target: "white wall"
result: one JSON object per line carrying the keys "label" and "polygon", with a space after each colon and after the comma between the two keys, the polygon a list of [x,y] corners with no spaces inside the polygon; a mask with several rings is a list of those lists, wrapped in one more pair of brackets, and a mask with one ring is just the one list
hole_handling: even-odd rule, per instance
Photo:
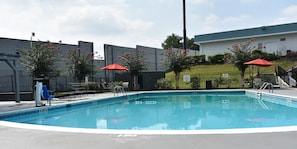
{"label": "white wall", "polygon": [[[271,53],[275,53],[279,55],[284,56],[286,55],[287,50],[296,51],[297,51],[297,33],[291,33],[293,34],[276,35],[272,36],[260,37],[253,38],[256,39],[253,41],[251,46],[255,46],[257,49],[259,43],[262,43],[262,49],[260,49],[264,52]],[[225,52],[229,52],[231,51],[227,48],[231,49],[233,44],[236,43],[240,44],[238,43],[244,44],[253,37],[249,37],[251,38],[239,39],[229,40],[213,42],[204,43],[200,43],[200,50],[201,54],[205,54],[206,55],[206,59],[208,59],[208,56],[219,54],[224,54]],[[286,39],[282,42],[281,39]]]}

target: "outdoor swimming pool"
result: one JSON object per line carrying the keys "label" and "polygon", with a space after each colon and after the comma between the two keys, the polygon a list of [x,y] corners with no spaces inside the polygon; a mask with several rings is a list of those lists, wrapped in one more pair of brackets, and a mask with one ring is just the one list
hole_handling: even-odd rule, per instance
{"label": "outdoor swimming pool", "polygon": [[297,103],[295,98],[283,97],[267,94],[263,94],[259,95],[254,92],[248,92],[243,90],[237,91],[223,91],[215,90],[213,91],[200,91],[156,92],[145,92],[137,94],[130,94],[126,96],[122,96],[67,104],[57,106],[37,108],[33,110],[26,110],[15,112],[1,114],[0,119],[7,121],[30,124],[77,128],[125,130],[199,130],[222,129],[247,128],[280,127],[278,126],[293,126],[297,125]]}

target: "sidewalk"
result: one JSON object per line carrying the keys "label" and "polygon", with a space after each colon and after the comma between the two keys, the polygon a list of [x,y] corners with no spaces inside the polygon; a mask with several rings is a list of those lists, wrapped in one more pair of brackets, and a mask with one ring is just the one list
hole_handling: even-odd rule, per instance
{"label": "sidewalk", "polygon": [[[272,90],[270,92],[271,93],[279,95],[288,96],[297,97],[297,88],[276,88]],[[263,92],[268,93],[269,93],[269,91],[270,90],[266,89],[264,90],[263,91]],[[259,89],[251,89],[249,90],[255,91],[259,91]]]}
{"label": "sidewalk", "polygon": [[[52,100],[51,105],[55,105],[64,103],[77,101],[82,100],[94,99],[101,98],[113,97],[115,95],[111,92],[107,92],[105,93],[91,94],[87,94],[71,96],[64,97]],[[35,108],[36,106],[35,101],[22,101],[19,103],[14,102],[16,101],[0,101],[0,113],[2,112],[6,112],[18,110]],[[48,105],[47,101],[45,100],[41,101],[47,105]]]}

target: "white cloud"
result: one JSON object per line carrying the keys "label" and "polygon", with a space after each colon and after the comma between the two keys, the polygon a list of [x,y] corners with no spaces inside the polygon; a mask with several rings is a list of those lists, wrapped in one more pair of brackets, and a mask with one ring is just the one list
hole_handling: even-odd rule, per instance
{"label": "white cloud", "polygon": [[145,37],[139,38],[140,36],[149,32],[154,25],[152,21],[147,21],[141,18],[134,18],[129,15],[128,11],[131,9],[125,0],[112,0],[108,1],[92,0],[66,0],[62,1],[52,0],[43,0],[45,1],[33,0],[24,2],[16,0],[10,0],[12,1],[7,1],[0,6],[0,19],[6,21],[0,25],[0,32],[2,37],[25,39],[29,40],[31,36],[31,32],[37,33],[33,40],[39,40],[57,42],[60,40],[64,43],[76,44],[78,40],[94,42],[95,46],[95,49],[103,50],[103,44],[113,44],[125,46],[129,46],[143,43],[147,43],[151,41],[151,39],[145,39]]}
{"label": "white cloud", "polygon": [[276,18],[275,21],[272,22],[272,24],[280,24],[285,23],[296,22],[297,18],[297,5],[291,5],[291,6],[284,8],[286,9],[281,10],[281,12],[280,17]]}
{"label": "white cloud", "polygon": [[[213,1],[211,0],[189,0],[190,3],[211,3]],[[186,2],[188,2],[187,0]]]}
{"label": "white cloud", "polygon": [[[78,40],[89,41],[94,43],[95,49],[103,50],[103,44],[113,44],[121,46],[135,47],[136,44],[160,48],[162,43],[171,33],[182,34],[182,9],[181,5],[182,1],[154,0],[146,1],[124,0],[31,0],[1,0],[0,11],[0,19],[3,20],[0,25],[0,36],[10,38],[25,39],[29,40],[32,32],[37,33],[33,40],[49,40],[56,43],[61,39],[63,43],[76,44]],[[259,0],[259,3],[269,3],[270,9],[263,7],[254,14],[254,7],[258,6],[258,0],[241,0],[237,2],[232,1],[210,0],[186,0],[187,6],[187,35],[191,38],[195,35],[200,34],[231,30],[241,28],[245,28],[259,24],[273,22],[270,20],[275,20],[275,24],[293,22],[297,20],[297,6],[288,4],[288,2],[281,4],[267,0]],[[266,16],[265,12],[270,12],[271,7],[280,14],[270,13]],[[244,8],[236,7],[244,3]]]}
{"label": "white cloud", "polygon": [[261,2],[261,0],[240,0],[241,3],[250,3]]}
{"label": "white cloud", "polygon": [[205,24],[212,24],[219,20],[219,17],[218,16],[214,14],[212,14],[208,15],[205,19]]}
{"label": "white cloud", "polygon": [[249,17],[251,16],[246,15],[242,15],[237,17],[231,16],[223,19],[223,23],[237,23],[245,21],[251,18]]}
{"label": "white cloud", "polygon": [[218,16],[214,14],[208,14],[210,15],[206,16],[204,20],[202,26],[204,34],[205,33],[213,32],[217,30],[216,28],[216,24],[219,24],[220,22],[220,20]]}
{"label": "white cloud", "polygon": [[290,6],[284,9],[282,12],[284,15],[292,16],[296,16],[297,12],[297,5],[293,5],[291,6]]}
{"label": "white cloud", "polygon": [[[203,5],[204,7],[207,6],[214,7],[215,5],[215,0],[186,0],[186,4],[195,5],[199,4],[197,5]],[[201,7],[202,9],[204,8],[202,7]]]}
{"label": "white cloud", "polygon": [[241,29],[245,28],[254,27],[249,21],[252,17],[247,15],[233,16],[229,16],[224,18],[216,14],[209,14],[209,15],[205,17],[203,21],[200,21],[203,23],[200,23],[201,29],[201,31],[199,31],[199,34],[212,33],[226,31]]}
{"label": "white cloud", "polygon": [[129,32],[129,33],[137,31],[145,31],[149,29],[154,23],[146,21],[139,19],[130,19],[126,14],[125,10],[129,8],[123,7],[119,8],[119,5],[84,5],[86,6],[73,7],[65,12],[65,14],[59,17],[60,27],[65,28],[65,31],[70,33],[81,32],[85,34],[110,35],[121,34]]}

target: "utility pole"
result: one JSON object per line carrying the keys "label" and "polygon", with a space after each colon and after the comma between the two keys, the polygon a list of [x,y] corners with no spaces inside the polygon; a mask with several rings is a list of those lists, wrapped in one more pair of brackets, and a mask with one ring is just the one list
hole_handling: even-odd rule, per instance
{"label": "utility pole", "polygon": [[34,42],[32,40],[35,35],[35,32],[32,32],[30,40],[30,48],[32,51],[32,46],[33,46],[32,42]]}
{"label": "utility pole", "polygon": [[185,0],[183,0],[183,48],[185,51],[187,47],[186,46],[186,13]]}

